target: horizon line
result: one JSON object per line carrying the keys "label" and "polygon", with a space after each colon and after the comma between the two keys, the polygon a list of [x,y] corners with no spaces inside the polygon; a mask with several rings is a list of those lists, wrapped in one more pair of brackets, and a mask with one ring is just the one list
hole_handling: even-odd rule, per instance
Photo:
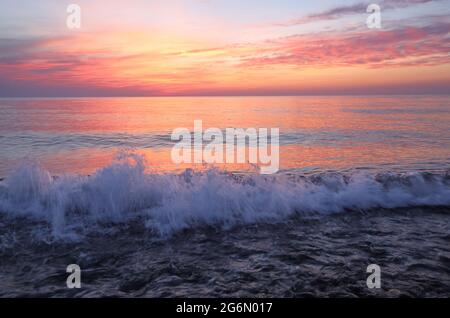
{"label": "horizon line", "polygon": [[17,98],[15,99],[40,98],[112,98],[158,98],[181,97],[179,98],[188,97],[315,97],[313,96],[322,97],[345,96],[349,97],[368,96],[438,96],[450,96],[450,92],[448,93],[377,93],[355,94],[260,94],[262,95],[254,94],[232,94],[222,95],[218,94],[204,95],[206,94],[192,95],[97,95],[99,96],[91,95],[79,95],[73,96],[69,95],[63,96],[0,96],[0,99]]}

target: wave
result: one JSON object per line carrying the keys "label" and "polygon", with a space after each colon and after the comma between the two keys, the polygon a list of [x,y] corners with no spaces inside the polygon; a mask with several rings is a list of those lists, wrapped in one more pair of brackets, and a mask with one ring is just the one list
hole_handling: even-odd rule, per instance
{"label": "wave", "polygon": [[[46,151],[71,150],[81,148],[116,148],[120,149],[127,148],[166,148],[171,147],[178,142],[171,139],[171,131],[159,132],[135,134],[129,133],[61,133],[56,134],[43,132],[3,133],[0,137],[0,147],[7,153],[19,153],[28,154],[30,147],[37,151]],[[376,130],[361,131],[349,129],[318,129],[316,130],[296,130],[280,132],[279,141],[281,145],[335,145],[339,143],[345,144],[350,141],[354,143],[374,143],[388,139],[393,143],[400,145],[419,141],[428,144],[441,144],[450,140],[441,134],[437,135],[430,132],[416,131]],[[223,129],[221,134],[225,135],[226,131]]]}
{"label": "wave", "polygon": [[242,224],[250,224],[262,222],[279,222],[296,215],[311,215],[335,213],[351,210],[368,210],[376,208],[395,208],[417,206],[450,206],[450,173],[376,173],[364,171],[340,173],[325,172],[312,175],[292,174],[283,174],[266,176],[257,174],[236,175],[216,169],[201,171],[187,170],[179,174],[149,172],[144,157],[134,153],[119,153],[112,164],[98,170],[90,176],[68,175],[54,177],[38,163],[32,162],[24,163],[0,183],[0,214],[14,218],[29,218],[45,222],[51,228],[52,236],[58,238],[74,236],[100,228],[105,229],[114,224],[140,220],[148,230],[160,236],[167,236],[182,230],[204,226],[227,228]]}

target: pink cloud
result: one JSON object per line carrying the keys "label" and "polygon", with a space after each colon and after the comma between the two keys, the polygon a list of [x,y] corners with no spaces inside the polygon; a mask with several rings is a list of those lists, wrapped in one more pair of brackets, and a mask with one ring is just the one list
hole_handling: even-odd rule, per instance
{"label": "pink cloud", "polygon": [[[399,29],[382,31],[360,31],[349,34],[340,34],[330,33],[319,36],[315,35],[306,35],[292,36],[266,42],[255,56],[247,56],[242,58],[242,65],[250,67],[264,67],[268,65],[287,64],[301,66],[311,65],[316,66],[340,66],[365,65],[369,67],[378,67],[390,65],[407,65],[401,59],[410,60],[407,64],[426,65],[436,65],[450,63],[450,58],[448,54],[448,35],[450,28],[449,22],[422,27],[407,27]],[[416,63],[411,62],[411,59],[416,59]],[[428,55],[433,58],[427,60]]]}

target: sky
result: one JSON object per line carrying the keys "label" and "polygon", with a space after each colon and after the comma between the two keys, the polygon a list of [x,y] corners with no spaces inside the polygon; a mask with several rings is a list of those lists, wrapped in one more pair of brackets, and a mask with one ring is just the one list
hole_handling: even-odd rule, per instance
{"label": "sky", "polygon": [[[86,0],[1,0],[0,5],[0,97],[156,96],[239,95],[334,95],[389,94],[450,94],[450,0],[350,0],[346,1],[326,0],[128,0],[124,1]],[[73,3],[81,7],[81,28],[75,29],[67,28],[67,7]],[[366,12],[367,6],[374,3],[381,7],[381,28],[367,28],[366,20],[370,14]]]}

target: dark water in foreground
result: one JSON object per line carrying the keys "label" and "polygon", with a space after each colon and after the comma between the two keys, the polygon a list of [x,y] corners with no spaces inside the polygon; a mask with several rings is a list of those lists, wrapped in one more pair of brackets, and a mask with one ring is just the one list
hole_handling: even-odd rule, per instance
{"label": "dark water in foreground", "polygon": [[[156,240],[139,222],[117,227],[115,232],[108,235],[91,235],[81,242],[52,244],[31,239],[31,230],[39,224],[25,220],[11,220],[4,216],[0,217],[2,248],[0,262],[1,297],[24,296],[53,297],[92,297],[115,296],[150,297],[308,297],[312,296],[363,297],[450,297],[450,207],[370,210],[366,213],[352,212],[323,217],[294,218],[275,224],[241,226],[227,231],[209,228],[184,231],[167,240]],[[382,272],[382,289],[370,291],[366,286],[366,266],[372,263],[380,264]],[[67,289],[65,267],[71,263],[78,263],[82,269],[82,289]]]}

